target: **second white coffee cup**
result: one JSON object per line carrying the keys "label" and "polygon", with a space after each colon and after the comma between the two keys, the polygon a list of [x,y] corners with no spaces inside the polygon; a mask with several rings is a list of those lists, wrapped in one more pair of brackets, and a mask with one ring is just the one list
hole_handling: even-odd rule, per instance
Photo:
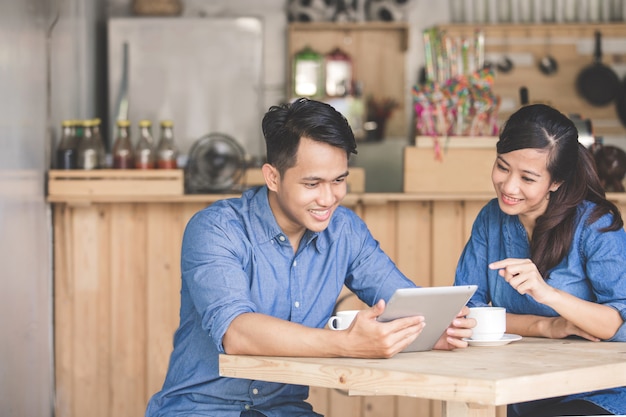
{"label": "second white coffee cup", "polygon": [[360,310],[346,310],[342,311],[339,311],[328,320],[328,327],[333,330],[344,330],[348,328],[352,322],[359,311]]}
{"label": "second white coffee cup", "polygon": [[473,330],[472,340],[481,341],[494,341],[502,338],[506,329],[506,309],[503,307],[493,307],[488,306],[484,307],[475,307],[469,308],[470,312],[467,317],[476,319],[477,323]]}

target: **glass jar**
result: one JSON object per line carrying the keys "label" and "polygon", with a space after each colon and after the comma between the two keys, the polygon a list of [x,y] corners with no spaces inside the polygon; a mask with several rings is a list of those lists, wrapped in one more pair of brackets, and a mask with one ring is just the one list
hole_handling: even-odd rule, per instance
{"label": "glass jar", "polygon": [[352,86],[352,61],[349,55],[340,49],[336,48],[325,56],[325,76],[326,80],[325,85],[325,91],[327,96],[332,97],[343,97],[349,94]]}
{"label": "glass jar", "polygon": [[135,150],[135,167],[138,169],[155,169],[155,155],[154,142],[151,130],[151,122],[148,120],[141,120],[139,123],[139,129],[140,135]]}
{"label": "glass jar", "polygon": [[307,46],[295,54],[293,64],[293,93],[295,97],[321,97],[324,95],[323,72],[323,56],[308,46]]}
{"label": "glass jar", "polygon": [[112,149],[113,169],[133,169],[135,166],[134,159],[134,155],[130,133],[130,120],[118,120],[116,124],[117,128],[116,138]]}
{"label": "glass jar", "polygon": [[177,169],[177,164],[178,150],[174,140],[173,127],[173,122],[169,120],[164,120],[160,122],[161,130],[160,139],[157,148],[157,169]]}

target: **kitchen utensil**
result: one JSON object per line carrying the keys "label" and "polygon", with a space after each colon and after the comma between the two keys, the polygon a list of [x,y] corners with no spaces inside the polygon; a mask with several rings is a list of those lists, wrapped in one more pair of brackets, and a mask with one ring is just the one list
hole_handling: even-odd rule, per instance
{"label": "kitchen utensil", "polygon": [[551,55],[550,50],[550,37],[549,33],[546,37],[546,52],[544,56],[539,60],[538,66],[540,71],[545,75],[551,75],[555,74],[558,70],[558,63],[555,58]]}
{"label": "kitchen utensil", "polygon": [[523,86],[522,88],[521,86],[519,91],[520,97],[520,105],[523,106],[530,104],[529,103],[529,97],[528,88]]}
{"label": "kitchen utensil", "polygon": [[620,80],[614,71],[609,67],[602,63],[601,35],[601,31],[595,31],[594,63],[584,68],[579,74],[576,80],[576,86],[579,93],[584,99],[594,106],[603,106],[608,104],[615,99],[620,89]]}
{"label": "kitchen utensil", "polygon": [[504,48],[505,52],[500,58],[496,65],[497,70],[502,73],[507,73],[511,71],[514,67],[513,61],[510,59],[506,53],[508,50],[508,36],[506,33],[504,36]]}

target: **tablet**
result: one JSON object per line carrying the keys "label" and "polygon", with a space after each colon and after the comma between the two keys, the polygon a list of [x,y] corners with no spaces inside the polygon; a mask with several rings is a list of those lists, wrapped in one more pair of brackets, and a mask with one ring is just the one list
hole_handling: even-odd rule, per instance
{"label": "tablet", "polygon": [[386,322],[399,318],[413,316],[424,316],[426,325],[415,341],[405,348],[402,352],[410,352],[431,350],[440,337],[477,289],[477,285],[466,285],[464,286],[451,286],[397,289],[387,304],[386,308],[382,315],[378,317],[378,321]]}

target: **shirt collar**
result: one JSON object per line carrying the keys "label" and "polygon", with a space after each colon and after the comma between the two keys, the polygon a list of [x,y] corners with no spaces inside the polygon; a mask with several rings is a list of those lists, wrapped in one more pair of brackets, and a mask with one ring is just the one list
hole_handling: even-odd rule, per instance
{"label": "shirt collar", "polygon": [[[251,224],[254,232],[255,237],[258,243],[265,243],[285,235],[278,224],[269,204],[267,185],[266,186],[255,187],[245,191],[242,197],[247,200],[250,207]],[[323,251],[329,244],[323,239],[319,239],[320,233],[310,231],[306,230],[301,241],[308,245],[315,241],[316,248],[318,252]],[[328,233],[321,232],[325,235]]]}

